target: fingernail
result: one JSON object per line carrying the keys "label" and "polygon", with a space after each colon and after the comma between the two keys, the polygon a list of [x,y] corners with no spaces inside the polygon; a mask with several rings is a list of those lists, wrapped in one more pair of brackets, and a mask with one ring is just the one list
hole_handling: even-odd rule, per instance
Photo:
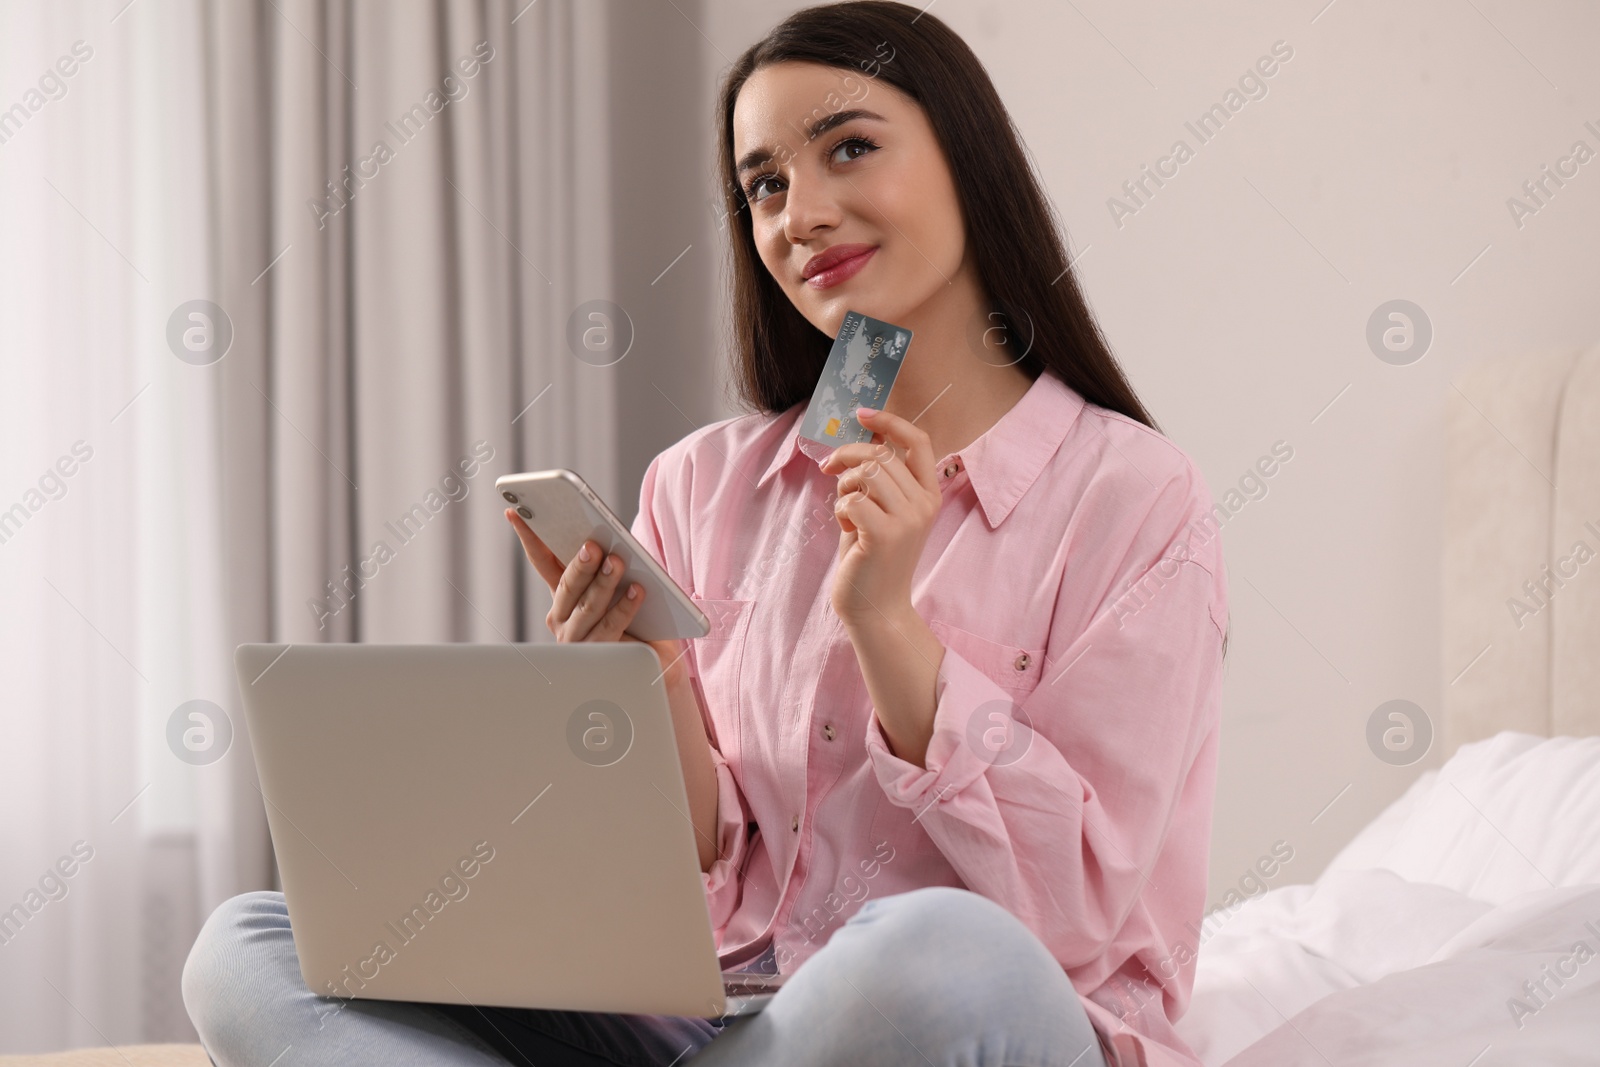
{"label": "fingernail", "polygon": [[863,406],[856,409],[857,418],[864,417],[869,417],[878,413],[878,409]]}
{"label": "fingernail", "polygon": [[640,590],[640,585],[634,584],[629,586],[628,590],[626,595],[628,599],[636,599]]}
{"label": "fingernail", "polygon": [[610,575],[613,570],[613,563],[611,558],[607,558],[603,564],[601,570],[603,575]]}
{"label": "fingernail", "polygon": [[588,546],[586,542],[580,547],[579,559],[584,562],[588,562],[592,558]]}

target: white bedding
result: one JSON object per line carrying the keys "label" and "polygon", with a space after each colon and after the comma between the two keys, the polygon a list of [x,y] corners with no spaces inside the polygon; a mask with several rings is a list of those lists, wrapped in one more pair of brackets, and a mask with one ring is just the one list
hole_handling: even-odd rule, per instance
{"label": "white bedding", "polygon": [[1438,772],[1428,772],[1341,852],[1313,885],[1284,886],[1246,901],[1215,927],[1201,946],[1193,999],[1177,1028],[1209,1067],[1314,1064],[1483,1066],[1600,1063],[1600,738],[1541,738],[1509,731],[1463,748]]}

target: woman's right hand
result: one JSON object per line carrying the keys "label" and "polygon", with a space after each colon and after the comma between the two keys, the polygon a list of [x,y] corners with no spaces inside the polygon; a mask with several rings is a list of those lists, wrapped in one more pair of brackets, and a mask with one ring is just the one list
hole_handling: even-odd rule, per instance
{"label": "woman's right hand", "polygon": [[513,508],[507,508],[505,513],[522,543],[527,557],[551,590],[553,603],[545,622],[559,642],[634,640],[624,633],[642,605],[645,590],[637,583],[630,583],[627,592],[612,605],[623,570],[622,560],[616,555],[604,555],[595,540],[586,541],[577,555],[565,566],[531,529]]}

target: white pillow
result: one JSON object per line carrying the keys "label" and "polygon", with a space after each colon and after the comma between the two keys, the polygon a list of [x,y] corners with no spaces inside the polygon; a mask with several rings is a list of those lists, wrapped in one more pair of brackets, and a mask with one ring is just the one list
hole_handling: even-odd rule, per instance
{"label": "white pillow", "polygon": [[1420,799],[1431,790],[1438,776],[1438,769],[1431,769],[1423,772],[1400,797],[1395,800],[1361,830],[1327,865],[1315,881],[1319,884],[1329,872],[1339,870],[1361,870],[1379,867],[1384,856]]}
{"label": "white pillow", "polygon": [[1425,774],[1337,856],[1329,868],[1362,865],[1390,870],[1408,881],[1444,886],[1487,904],[1501,904],[1523,893],[1558,886],[1600,884],[1600,737],[1543,737],[1506,730],[1490,738],[1462,746],[1435,775]]}

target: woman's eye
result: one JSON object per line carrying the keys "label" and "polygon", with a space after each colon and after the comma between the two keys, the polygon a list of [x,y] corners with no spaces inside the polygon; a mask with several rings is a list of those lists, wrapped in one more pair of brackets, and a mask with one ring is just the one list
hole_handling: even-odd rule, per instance
{"label": "woman's eye", "polygon": [[746,188],[746,195],[748,200],[752,202],[758,202],[766,197],[757,195],[761,188],[776,175],[762,175],[752,180]]}
{"label": "woman's eye", "polygon": [[[859,147],[865,150],[861,154],[863,155],[879,147],[874,143],[862,137],[851,137],[845,139],[835,146],[831,155],[837,158],[839,151],[853,147]],[[852,159],[860,158],[860,154],[847,157],[840,162],[847,162]]]}
{"label": "woman's eye", "polygon": [[[836,162],[849,162],[877,149],[878,145],[865,137],[853,136],[844,139],[834,146],[828,155]],[[768,182],[779,179],[777,174],[765,174],[752,179],[745,190],[747,200],[752,203],[758,203],[773,194],[760,195],[762,190]],[[838,153],[853,147],[864,149],[862,153],[855,155],[848,155],[841,159]]]}

